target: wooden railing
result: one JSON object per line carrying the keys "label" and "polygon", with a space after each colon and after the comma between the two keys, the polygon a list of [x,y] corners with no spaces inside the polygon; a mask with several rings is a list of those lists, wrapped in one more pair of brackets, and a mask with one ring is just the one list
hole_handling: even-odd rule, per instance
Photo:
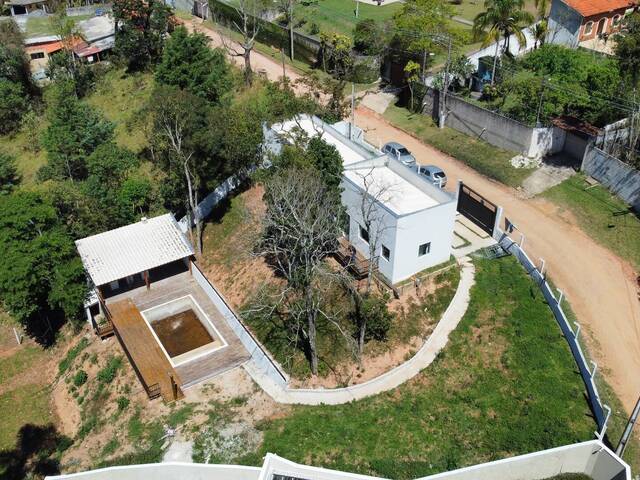
{"label": "wooden railing", "polygon": [[[342,265],[358,280],[366,278],[369,273],[370,261],[362,256],[345,237],[341,237],[338,241],[340,245],[335,253],[336,260]],[[373,271],[377,271],[377,261],[374,265]]]}

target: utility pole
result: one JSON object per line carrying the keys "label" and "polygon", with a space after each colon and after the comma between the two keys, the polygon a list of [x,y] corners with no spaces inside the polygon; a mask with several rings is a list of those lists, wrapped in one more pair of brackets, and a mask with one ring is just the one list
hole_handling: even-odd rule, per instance
{"label": "utility pole", "polygon": [[639,398],[632,413],[630,418],[617,447],[615,452],[621,459],[623,455],[627,445],[630,438],[635,424],[640,414],[640,398]]}
{"label": "utility pole", "polygon": [[540,99],[537,112],[536,123],[536,127],[540,129],[540,119],[542,108],[545,91],[546,84],[544,78],[542,81]]}
{"label": "utility pole", "polygon": [[350,140],[353,140],[353,130],[355,126],[355,84],[356,83],[352,82],[351,109],[351,121],[350,125],[349,134]]}
{"label": "utility pole", "polygon": [[290,40],[290,57],[293,62],[294,59],[294,27],[293,10],[293,6],[296,0],[289,0],[289,18]]}
{"label": "utility pole", "polygon": [[359,16],[359,4],[360,4],[359,0],[356,0],[356,4],[355,17],[358,18]]}
{"label": "utility pole", "polygon": [[452,39],[449,35],[448,42],[448,49],[447,60],[445,70],[445,74],[440,102],[440,109],[439,128],[444,128],[446,119],[446,98],[449,86],[449,74],[451,61]]}

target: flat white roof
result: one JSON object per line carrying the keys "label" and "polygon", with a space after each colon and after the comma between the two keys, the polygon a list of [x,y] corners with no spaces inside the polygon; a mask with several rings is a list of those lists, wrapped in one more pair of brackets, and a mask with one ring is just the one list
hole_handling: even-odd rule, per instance
{"label": "flat white roof", "polygon": [[273,130],[282,134],[288,134],[293,132],[298,128],[305,132],[311,138],[319,135],[326,143],[334,146],[340,154],[343,160],[345,166],[360,162],[375,157],[375,152],[369,152],[363,147],[358,145],[336,131],[331,127],[320,120],[306,115],[301,115],[295,120],[291,120],[271,126]]}
{"label": "flat white roof", "polygon": [[439,202],[386,166],[375,166],[348,170],[344,170],[344,176],[364,191],[366,191],[389,209],[398,215],[403,215],[426,209],[439,204]]}
{"label": "flat white roof", "polygon": [[96,286],[102,285],[190,256],[194,254],[193,248],[188,240],[180,230],[174,216],[169,213],[132,224],[79,240],[75,242],[86,271]]}

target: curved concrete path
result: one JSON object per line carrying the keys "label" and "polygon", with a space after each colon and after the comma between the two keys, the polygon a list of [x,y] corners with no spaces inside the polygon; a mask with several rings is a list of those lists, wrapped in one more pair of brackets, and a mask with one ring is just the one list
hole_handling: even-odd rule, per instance
{"label": "curved concrete path", "polygon": [[475,269],[469,257],[465,257],[459,260],[461,267],[461,277],[456,293],[433,332],[420,349],[410,360],[381,375],[363,383],[343,388],[329,389],[293,389],[277,384],[265,375],[251,361],[243,366],[258,385],[276,401],[280,403],[312,405],[331,404],[329,405],[343,404],[394,389],[412,378],[431,364],[447,343],[451,332],[455,329],[466,312],[470,299],[470,290],[475,282]]}

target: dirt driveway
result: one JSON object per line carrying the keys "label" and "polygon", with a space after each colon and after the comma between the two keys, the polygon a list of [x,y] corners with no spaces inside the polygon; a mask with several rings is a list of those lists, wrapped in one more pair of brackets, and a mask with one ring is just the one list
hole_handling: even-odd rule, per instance
{"label": "dirt driveway", "polygon": [[[541,199],[523,200],[513,189],[486,178],[467,166],[388,124],[381,116],[365,108],[358,108],[356,115],[356,124],[365,130],[370,141],[376,145],[392,140],[405,144],[422,163],[435,163],[442,167],[448,175],[450,188],[455,188],[458,179],[462,179],[473,188],[504,207],[506,216],[526,234],[525,249],[533,260],[544,258],[551,278],[565,294],[587,334],[590,350],[629,413],[640,393],[640,305],[637,298],[633,269],[629,264],[593,241],[568,217],[560,215],[556,205]],[[253,51],[252,64],[255,70],[263,70],[269,79],[275,80],[282,76],[282,64],[277,60]],[[188,29],[196,28],[211,38],[214,46],[222,46],[219,34],[188,22]],[[301,76],[287,67],[287,74],[293,81]],[[233,61],[241,66],[242,59],[234,56]]]}

